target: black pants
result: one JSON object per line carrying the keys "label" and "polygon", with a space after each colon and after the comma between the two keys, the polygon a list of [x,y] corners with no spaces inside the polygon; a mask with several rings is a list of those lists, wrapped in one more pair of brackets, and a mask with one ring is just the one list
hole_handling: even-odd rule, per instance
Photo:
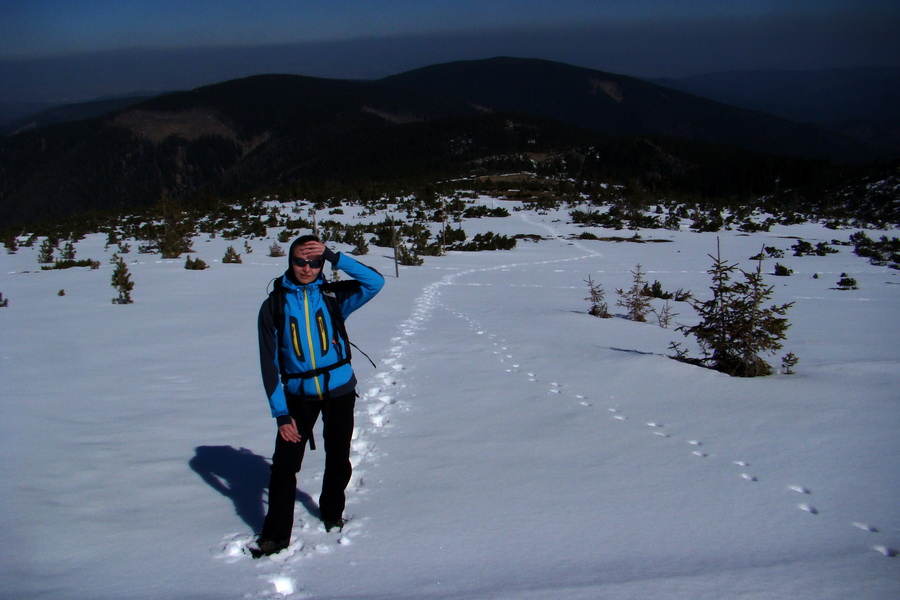
{"label": "black pants", "polygon": [[342,518],[345,502],[345,490],[351,477],[352,469],[349,458],[351,441],[354,424],[354,412],[356,393],[352,393],[320,401],[307,400],[297,397],[288,396],[288,409],[304,439],[301,443],[289,442],[276,435],[275,450],[272,459],[267,517],[264,522],[261,537],[278,541],[289,539],[291,535],[296,497],[296,475],[300,470],[309,435],[321,411],[323,422],[323,444],[326,455],[322,489],[319,499],[320,517],[324,522],[335,521]]}

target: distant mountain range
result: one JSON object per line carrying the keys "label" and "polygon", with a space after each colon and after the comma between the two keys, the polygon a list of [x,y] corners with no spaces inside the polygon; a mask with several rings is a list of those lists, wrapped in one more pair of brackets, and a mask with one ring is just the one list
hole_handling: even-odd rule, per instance
{"label": "distant mountain range", "polygon": [[[159,94],[136,93],[110,98],[102,98],[83,102],[50,106],[34,104],[9,103],[0,106],[0,135],[9,136],[26,131],[72,121],[89,119],[99,117],[119,109],[150,99]],[[1,118],[6,114],[9,118]]]}
{"label": "distant mountain range", "polygon": [[261,75],[131,103],[134,99],[113,99],[111,104],[80,105],[61,112],[63,122],[47,126],[19,124],[20,133],[0,140],[0,221],[14,223],[99,209],[152,204],[165,194],[177,199],[207,192],[230,194],[324,181],[402,177],[446,172],[450,166],[505,152],[560,150],[622,138],[647,137],[684,140],[775,155],[857,162],[890,156],[888,150],[815,126],[733,106],[630,77],[534,59],[500,58],[436,65],[375,81],[334,80],[288,75]]}
{"label": "distant mountain range", "polygon": [[897,156],[900,152],[900,67],[878,67],[833,69],[820,71],[739,71],[707,74],[678,79],[657,79],[654,83],[694,94],[727,104],[778,116],[797,122],[814,124],[824,129],[852,137],[882,151],[884,156]]}

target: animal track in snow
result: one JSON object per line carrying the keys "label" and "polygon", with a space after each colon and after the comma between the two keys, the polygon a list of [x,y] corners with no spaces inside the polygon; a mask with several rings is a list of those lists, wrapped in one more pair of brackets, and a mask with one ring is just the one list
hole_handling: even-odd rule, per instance
{"label": "animal track in snow", "polygon": [[818,515],[819,511],[813,506],[807,503],[802,503],[798,505],[799,509],[814,515]]}

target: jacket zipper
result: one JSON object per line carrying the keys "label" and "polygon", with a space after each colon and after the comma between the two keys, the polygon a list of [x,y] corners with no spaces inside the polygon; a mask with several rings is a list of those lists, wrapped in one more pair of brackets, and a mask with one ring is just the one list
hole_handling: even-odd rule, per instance
{"label": "jacket zipper", "polygon": [[[306,325],[306,329],[308,344],[310,351],[310,359],[313,370],[317,369],[316,359],[315,357],[316,353],[314,348],[312,330],[312,326],[308,298],[308,292],[305,288],[303,291],[304,309],[304,313]],[[313,377],[317,393],[320,399],[323,399],[323,393],[320,382],[318,377]]]}

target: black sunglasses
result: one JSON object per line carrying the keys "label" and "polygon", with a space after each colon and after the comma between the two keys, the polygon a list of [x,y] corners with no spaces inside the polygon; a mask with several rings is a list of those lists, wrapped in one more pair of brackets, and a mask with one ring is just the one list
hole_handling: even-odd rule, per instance
{"label": "black sunglasses", "polygon": [[308,265],[313,269],[318,269],[324,264],[324,260],[320,259],[308,260],[302,258],[296,257],[292,257],[291,260],[293,265],[301,268]]}

